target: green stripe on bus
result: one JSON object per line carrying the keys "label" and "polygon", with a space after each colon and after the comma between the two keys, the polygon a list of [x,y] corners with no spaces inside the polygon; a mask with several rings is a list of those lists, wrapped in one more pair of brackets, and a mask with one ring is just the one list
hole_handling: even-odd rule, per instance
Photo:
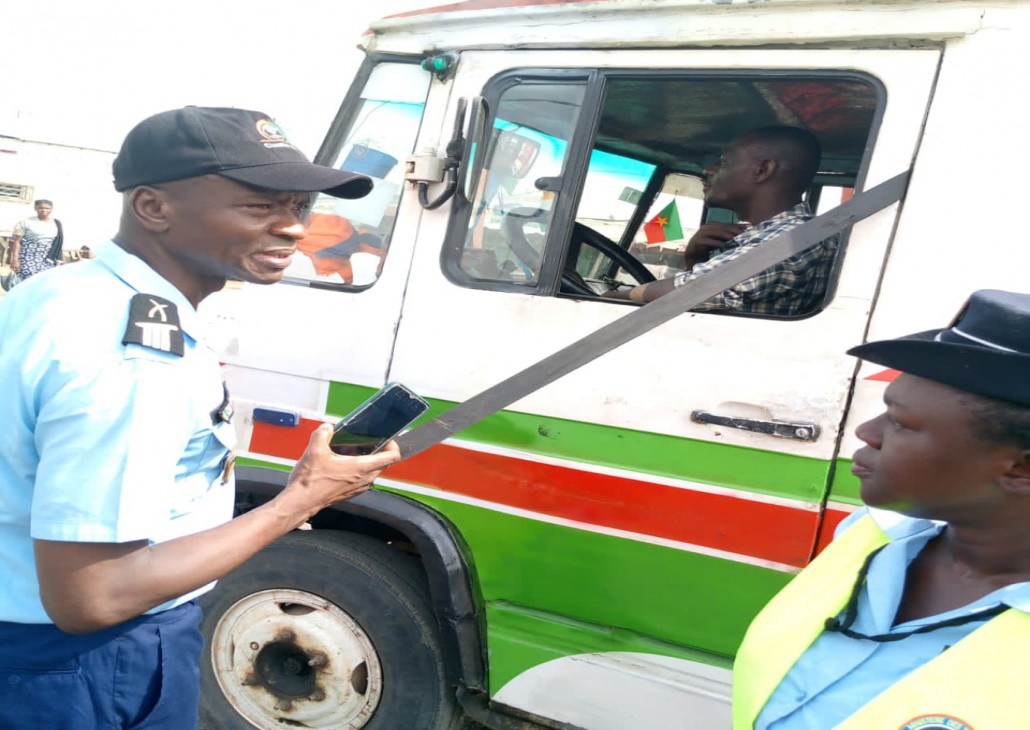
{"label": "green stripe on bus", "polygon": [[829,499],[838,502],[859,506],[863,505],[860,495],[860,481],[851,472],[852,459],[838,458],[835,463],[834,475],[831,484]]}
{"label": "green stripe on bus", "polygon": [[452,523],[475,557],[472,566],[486,605],[492,692],[530,667],[561,656],[600,651],[648,651],[727,667],[748,625],[759,609],[792,578],[789,574],[757,566],[507,514],[472,505],[389,489],[434,508]]}
{"label": "green stripe on bus", "polygon": [[242,466],[259,467],[288,472],[292,470],[292,465],[285,465],[266,461],[256,458],[241,456],[236,459],[235,465],[237,468]]}
{"label": "green stripe on bus", "polygon": [[[576,461],[807,501],[816,502],[822,500],[830,464],[823,460],[628,429],[510,411],[501,411],[458,434],[460,439]],[[329,415],[338,417],[344,415],[365,400],[376,389],[331,381],[326,408]],[[453,406],[454,402],[438,399],[428,399],[432,407],[422,420],[433,418]]]}
{"label": "green stripe on bus", "polygon": [[729,669],[732,665],[732,659],[656,640],[621,629],[562,618],[558,621],[554,615],[504,602],[495,602],[487,605],[487,623],[489,628],[490,692],[498,692],[509,681],[530,668],[564,657],[596,652],[636,652],[674,657]]}

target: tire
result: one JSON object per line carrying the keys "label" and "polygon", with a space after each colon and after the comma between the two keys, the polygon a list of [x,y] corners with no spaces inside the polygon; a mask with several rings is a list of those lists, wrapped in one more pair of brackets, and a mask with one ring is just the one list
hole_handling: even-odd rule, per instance
{"label": "tire", "polygon": [[366,536],[332,531],[300,531],[281,537],[229,575],[199,601],[205,612],[203,627],[206,643],[201,665],[201,728],[208,730],[280,730],[286,726],[318,730],[454,730],[462,720],[453,688],[447,686],[435,617],[429,606],[428,590],[416,560]]}

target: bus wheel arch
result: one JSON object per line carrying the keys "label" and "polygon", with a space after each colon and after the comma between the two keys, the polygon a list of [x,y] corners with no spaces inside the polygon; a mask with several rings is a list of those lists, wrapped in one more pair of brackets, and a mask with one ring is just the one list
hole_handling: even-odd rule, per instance
{"label": "bus wheel arch", "polygon": [[[485,691],[485,630],[481,599],[470,554],[456,529],[442,515],[414,500],[398,494],[374,490],[335,505],[312,520],[313,532],[334,531],[368,537],[389,553],[402,555],[409,561],[399,561],[415,570],[427,603],[436,619],[448,686],[464,688],[474,693]],[[237,509],[244,511],[272,498],[286,485],[287,473],[262,467],[242,466],[237,469]]]}

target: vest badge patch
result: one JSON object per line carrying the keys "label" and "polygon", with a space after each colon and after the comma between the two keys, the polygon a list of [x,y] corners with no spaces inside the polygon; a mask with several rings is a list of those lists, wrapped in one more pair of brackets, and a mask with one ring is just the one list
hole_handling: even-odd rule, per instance
{"label": "vest badge patch", "polygon": [[128,323],[122,342],[124,344],[136,344],[152,349],[180,356],[184,355],[184,339],[180,324],[176,305],[168,300],[154,295],[140,293],[131,299]]}
{"label": "vest badge patch", "polygon": [[922,715],[909,720],[898,728],[898,730],[975,730],[975,728],[962,720],[949,715],[941,715],[932,714],[928,715]]}

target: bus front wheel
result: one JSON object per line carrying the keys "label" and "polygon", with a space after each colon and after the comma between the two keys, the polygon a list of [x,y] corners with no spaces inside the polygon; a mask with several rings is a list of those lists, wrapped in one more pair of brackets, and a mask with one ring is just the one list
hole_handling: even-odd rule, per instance
{"label": "bus front wheel", "polygon": [[319,730],[389,730],[399,728],[453,729],[461,722],[454,691],[446,684],[435,618],[429,606],[427,588],[415,559],[366,536],[330,531],[298,531],[280,538],[220,581],[215,589],[199,600],[205,611],[203,626],[206,644],[201,666],[201,728],[212,730],[279,730],[290,725]]}

